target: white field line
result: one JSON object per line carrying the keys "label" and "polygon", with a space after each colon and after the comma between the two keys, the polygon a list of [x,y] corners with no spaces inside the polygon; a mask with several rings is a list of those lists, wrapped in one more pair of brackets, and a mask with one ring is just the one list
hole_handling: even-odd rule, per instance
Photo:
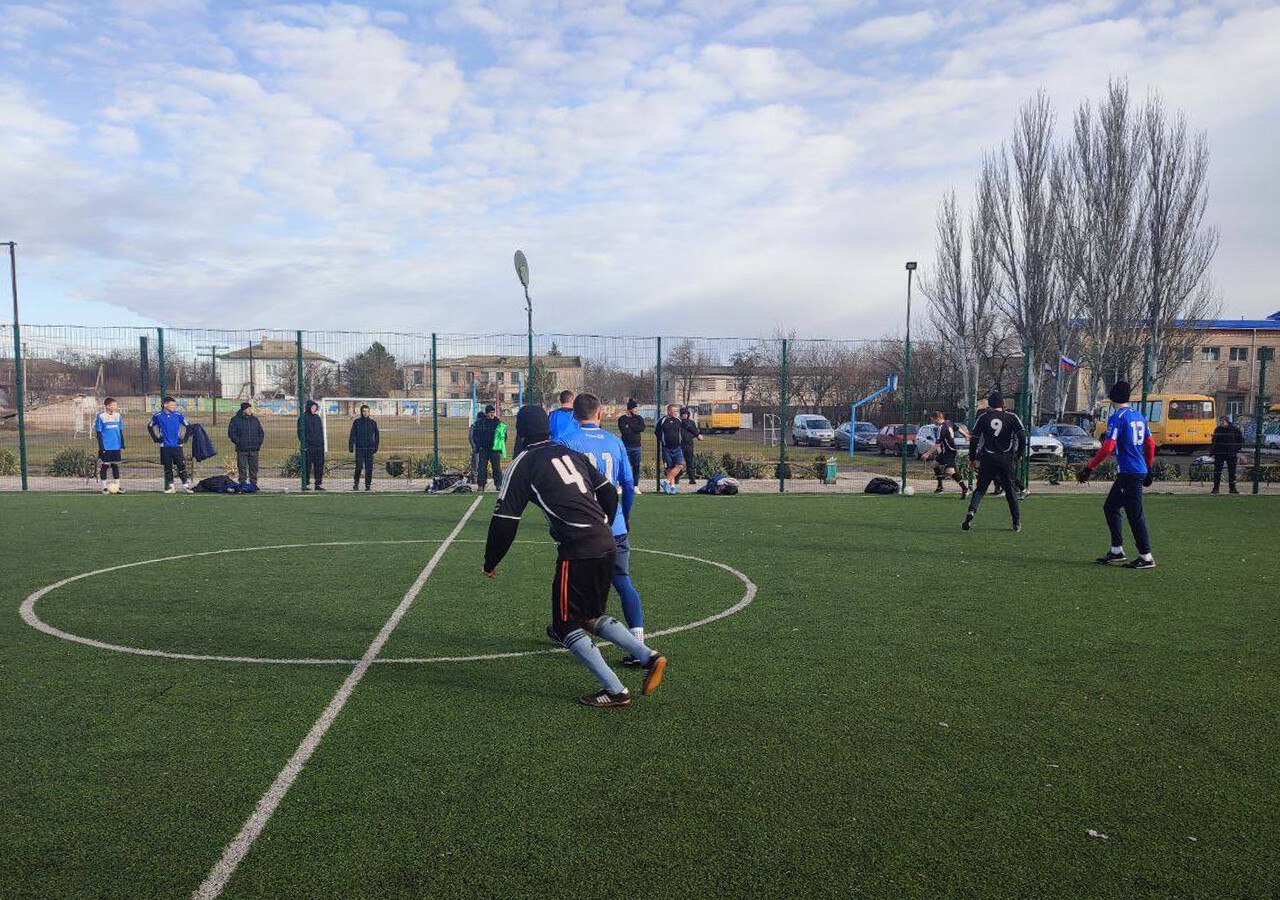
{"label": "white field line", "polygon": [[453,543],[483,499],[481,494],[468,508],[453,530],[437,549],[359,661],[345,680],[268,790],[259,801],[254,811],[225,850],[204,881],[192,894],[193,900],[213,900],[220,895],[240,863],[247,854],[290,788],[401,620],[416,598],[448,548]]}

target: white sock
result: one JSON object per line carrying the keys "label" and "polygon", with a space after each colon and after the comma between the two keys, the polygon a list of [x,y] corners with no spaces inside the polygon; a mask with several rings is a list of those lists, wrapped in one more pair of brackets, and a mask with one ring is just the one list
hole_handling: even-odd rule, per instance
{"label": "white sock", "polygon": [[1144,554],[1140,554],[1140,558],[1145,561],[1152,561],[1154,556],[1150,553],[1146,553]]}
{"label": "white sock", "polygon": [[1110,553],[1113,555],[1119,555],[1124,553],[1123,546],[1112,546],[1110,549]]}

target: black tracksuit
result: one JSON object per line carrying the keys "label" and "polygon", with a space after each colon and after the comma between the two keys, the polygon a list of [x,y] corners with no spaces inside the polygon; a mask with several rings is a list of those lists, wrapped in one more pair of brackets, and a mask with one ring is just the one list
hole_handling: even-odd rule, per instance
{"label": "black tracksuit", "polygon": [[353,485],[358,486],[363,471],[366,488],[370,487],[372,479],[373,457],[379,448],[380,434],[377,423],[372,417],[361,415],[352,422],[348,443],[349,451],[355,454],[355,468]]}
{"label": "black tracksuit", "polygon": [[1224,463],[1228,472],[1229,490],[1236,491],[1236,480],[1238,455],[1243,446],[1244,440],[1242,431],[1233,423],[1217,426],[1212,436],[1212,454],[1215,460],[1214,471],[1214,492],[1219,490]]}
{"label": "black tracksuit", "polygon": [[300,420],[298,428],[300,440],[305,447],[303,462],[303,488],[307,489],[313,477],[316,488],[321,488],[324,475],[325,452],[324,447],[324,431],[322,419],[315,410],[319,410],[316,403],[309,403],[308,410]]}
{"label": "black tracksuit", "polygon": [[227,431],[228,437],[236,449],[238,475],[240,482],[247,482],[257,485],[259,463],[259,453],[265,437],[263,426],[256,415],[251,416],[238,411],[229,422]]}
{"label": "black tracksuit", "polygon": [[698,426],[691,418],[681,418],[680,423],[682,431],[681,436],[681,447],[685,462],[685,468],[681,474],[675,481],[679,482],[681,475],[691,485],[696,483],[693,472],[694,448],[700,433]]}
{"label": "black tracksuit", "polygon": [[477,420],[472,430],[472,441],[476,462],[476,481],[482,491],[486,484],[489,472],[491,469],[495,486],[500,486],[502,477],[501,463],[502,453],[494,449],[497,427],[500,421],[497,417],[491,418],[486,414]]}
{"label": "black tracksuit", "polygon": [[641,415],[623,414],[617,421],[620,437],[629,459],[635,480],[639,482],[642,459],[642,439],[647,427],[644,419]]}
{"label": "black tracksuit", "polygon": [[1025,429],[1017,416],[996,407],[983,412],[976,423],[971,441],[971,458],[977,459],[979,466],[978,478],[969,504],[969,512],[975,515],[984,495],[993,482],[1004,489],[1013,524],[1017,525],[1020,519],[1017,491],[1013,481],[1013,467],[1024,451]]}

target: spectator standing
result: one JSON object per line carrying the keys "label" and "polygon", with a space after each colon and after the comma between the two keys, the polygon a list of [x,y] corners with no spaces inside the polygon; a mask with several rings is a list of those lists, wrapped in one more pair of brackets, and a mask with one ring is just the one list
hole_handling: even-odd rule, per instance
{"label": "spectator standing", "polygon": [[227,434],[236,451],[237,475],[241,484],[248,482],[257,487],[259,467],[259,453],[265,438],[263,427],[250,402],[242,402],[237,413],[233,416],[228,425]]}
{"label": "spectator standing", "polygon": [[638,482],[640,478],[641,466],[643,453],[642,440],[647,427],[643,418],[636,411],[638,407],[638,401],[634,398],[629,398],[627,402],[627,412],[618,418],[617,422],[621,441],[626,452],[637,485],[636,489],[639,493]]}
{"label": "spectator standing", "polygon": [[182,446],[190,437],[190,430],[183,414],[176,409],[176,400],[170,396],[164,396],[162,403],[162,409],[153,415],[147,427],[153,441],[161,445],[160,457],[164,472],[164,493],[175,493],[174,480],[174,470],[176,469],[184,492],[188,493],[192,491],[186,469]]}
{"label": "spectator standing", "polygon": [[473,440],[477,450],[477,484],[480,491],[484,491],[490,468],[492,471],[495,488],[500,488],[502,475],[501,460],[505,455],[505,442],[506,432],[505,423],[501,422],[493,405],[487,405],[482,418],[476,422],[473,433]]}
{"label": "spectator standing", "polygon": [[353,420],[349,435],[348,448],[355,456],[355,467],[352,491],[358,490],[362,471],[364,475],[365,491],[371,490],[373,458],[379,447],[380,435],[378,424],[370,415],[370,407],[366,404],[362,404],[357,418]]}
{"label": "spectator standing", "polygon": [[1238,456],[1244,444],[1243,434],[1240,428],[1230,421],[1228,417],[1222,416],[1212,436],[1211,448],[1214,459],[1214,481],[1211,493],[1217,495],[1220,491],[1220,485],[1223,468],[1225,463],[1228,472],[1229,494],[1239,494],[1236,483]]}
{"label": "spectator standing", "polygon": [[324,491],[323,484],[325,458],[323,421],[318,413],[319,405],[316,401],[312,400],[306,403],[306,412],[300,421],[298,426],[299,438],[304,447],[303,458],[303,491],[310,491],[310,482],[314,477],[315,491]]}
{"label": "spectator standing", "polygon": [[690,485],[696,484],[693,468],[695,442],[705,440],[692,416],[690,407],[683,407],[680,412],[681,438],[681,447],[684,464],[683,474]]}

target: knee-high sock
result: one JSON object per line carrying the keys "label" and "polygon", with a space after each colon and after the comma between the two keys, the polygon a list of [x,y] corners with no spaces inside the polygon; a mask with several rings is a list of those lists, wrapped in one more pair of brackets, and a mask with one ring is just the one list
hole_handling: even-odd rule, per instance
{"label": "knee-high sock", "polygon": [[625,691],[624,685],[608,665],[598,649],[584,630],[577,629],[565,636],[564,643],[567,648],[597,679],[606,690],[615,694]]}
{"label": "knee-high sock", "polygon": [[595,634],[604,639],[609,641],[635,658],[646,663],[655,653],[614,618],[607,616],[602,616],[596,620],[594,628]]}
{"label": "knee-high sock", "polygon": [[613,574],[612,579],[612,585],[619,595],[624,616],[627,626],[632,629],[643,628],[643,620],[641,599],[629,575]]}

